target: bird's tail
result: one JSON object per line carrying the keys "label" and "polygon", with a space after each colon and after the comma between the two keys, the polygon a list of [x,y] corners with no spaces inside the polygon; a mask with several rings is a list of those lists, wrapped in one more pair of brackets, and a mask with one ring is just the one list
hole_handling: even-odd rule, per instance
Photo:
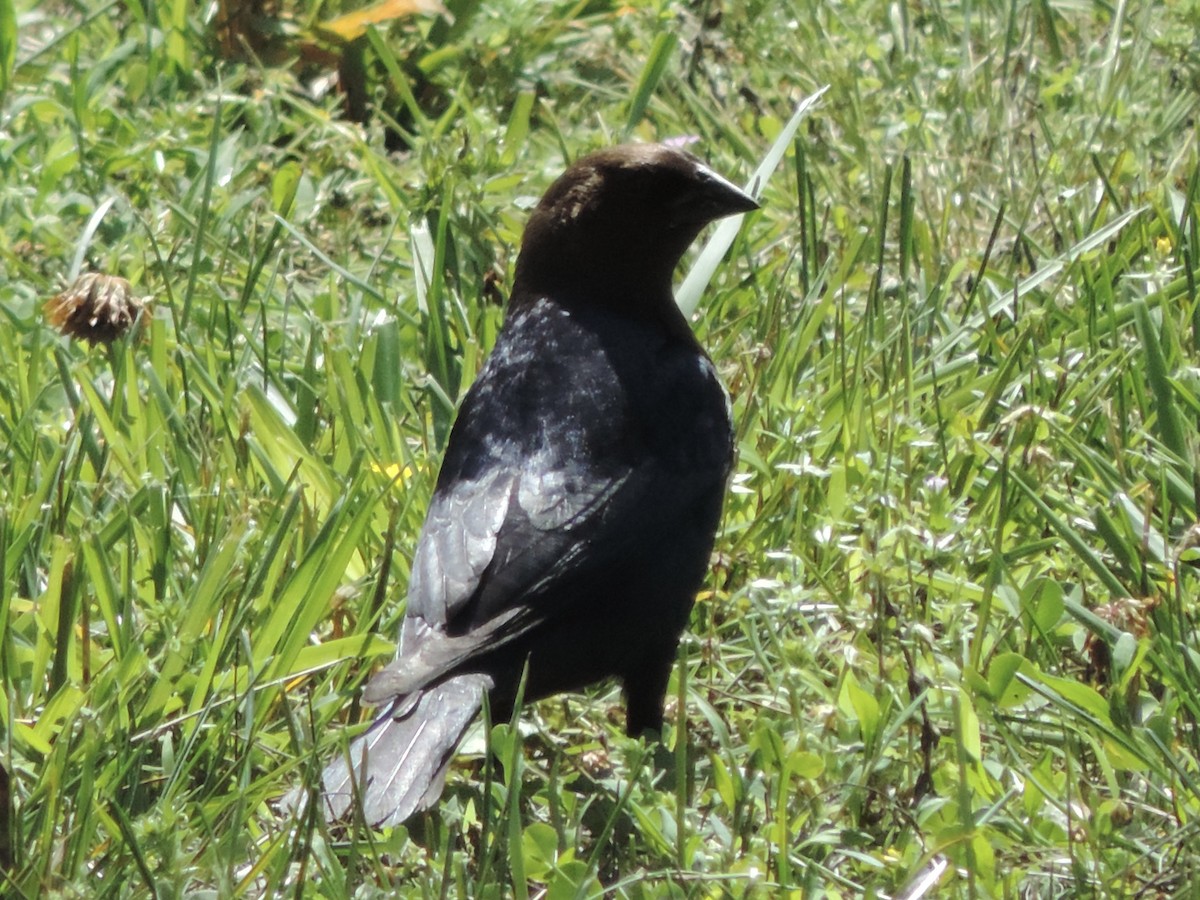
{"label": "bird's tail", "polygon": [[490,679],[482,675],[458,675],[390,705],[369,730],[353,741],[346,754],[329,764],[322,774],[324,810],[331,821],[346,818],[361,805],[362,818],[371,826],[396,825],[436,802],[440,796],[449,765],[460,740],[480,708]]}

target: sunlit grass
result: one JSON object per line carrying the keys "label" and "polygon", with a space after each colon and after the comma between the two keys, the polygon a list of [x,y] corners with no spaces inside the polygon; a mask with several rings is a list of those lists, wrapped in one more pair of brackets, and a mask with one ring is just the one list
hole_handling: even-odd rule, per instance
{"label": "sunlit grass", "polygon": [[[1200,225],[1195,18],[1185,5],[953,4],[948,5],[451,3],[455,21],[401,21],[366,38],[364,81],[381,112],[358,126],[306,71],[217,60],[211,9],[179,5],[77,7],[0,1],[0,684],[4,781],[0,786],[0,858],[5,896],[462,896],[777,896],[895,895],[933,871],[937,896],[1185,895],[1200,875],[1200,679],[1195,622]],[[806,95],[831,86],[796,136],[700,299],[693,322],[733,394],[740,458],[717,551],[670,689],[678,715],[663,749],[623,738],[615,689],[545,702],[469,742],[437,812],[394,832],[341,831],[279,811],[278,799],[314,775],[368,714],[355,699],[370,670],[393,653],[410,559],[456,402],[492,344],[528,205],[573,156],[615,140],[697,136],[693,148],[734,181],[748,181]],[[123,276],[150,306],[131,337],[92,347],[58,336],[41,311],[81,270]],[[680,274],[708,267],[699,245]]]}

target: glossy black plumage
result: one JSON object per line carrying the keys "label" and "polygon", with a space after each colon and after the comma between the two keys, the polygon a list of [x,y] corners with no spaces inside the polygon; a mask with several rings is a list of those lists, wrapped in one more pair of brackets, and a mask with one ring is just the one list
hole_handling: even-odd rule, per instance
{"label": "glossy black plumage", "polygon": [[630,733],[661,727],[663,697],[677,644],[706,569],[734,453],[728,401],[710,362],[672,300],[671,277],[680,256],[708,221],[757,207],[750,198],[682,151],[659,145],[628,145],[583,157],[550,187],[527,224],[506,322],[487,362],[461,404],[414,557],[398,657],[366,686],[364,700],[381,706],[381,717],[349,750],[350,760],[336,759],[323,774],[327,814],[341,818],[358,798],[368,823],[397,823],[437,800],[454,749],[488,692],[494,718],[508,717],[527,661],[526,698],[532,700],[613,677],[623,684]]}

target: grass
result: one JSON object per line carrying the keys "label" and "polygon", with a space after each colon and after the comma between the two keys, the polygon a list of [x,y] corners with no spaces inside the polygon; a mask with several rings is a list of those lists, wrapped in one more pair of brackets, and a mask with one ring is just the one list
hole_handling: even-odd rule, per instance
{"label": "grass", "polygon": [[[924,4],[453,2],[454,20],[410,19],[379,26],[348,51],[378,112],[365,125],[346,121],[337,96],[288,62],[295,43],[255,64],[224,58],[213,5],[0,2],[0,757],[0,893],[10,897],[359,896],[587,897],[899,896],[928,876],[933,897],[1192,896],[1200,877],[1200,635],[1197,631],[1200,196],[1198,6],[1013,0]],[[276,801],[344,745],[364,678],[392,654],[411,554],[455,405],[494,339],[526,209],[570,158],[611,141],[691,135],[718,171],[746,180],[769,151],[800,99],[829,84],[702,297],[694,323],[733,394],[741,455],[713,565],[671,686],[676,716],[663,749],[621,737],[614,689],[545,702],[471,740],[437,811],[403,830],[343,832],[280,812]],[[121,275],[152,303],[135,336],[94,348],[56,336],[40,309],[79,270]],[[339,12],[329,4],[294,9],[302,27]]]}

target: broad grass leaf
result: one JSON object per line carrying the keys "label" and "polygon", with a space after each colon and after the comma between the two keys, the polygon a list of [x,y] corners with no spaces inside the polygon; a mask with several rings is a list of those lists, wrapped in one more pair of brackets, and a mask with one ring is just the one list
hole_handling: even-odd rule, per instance
{"label": "broad grass leaf", "polygon": [[990,701],[1004,708],[1010,708],[1024,702],[1030,694],[1030,689],[1020,682],[1016,676],[1021,667],[1027,662],[1025,657],[1015,651],[996,655],[987,666],[986,695]]}
{"label": "broad grass leaf", "polygon": [[1108,726],[1112,725],[1108,702],[1092,687],[1070,679],[1049,675],[1035,671],[1034,678],[1057,693],[1063,700]]}
{"label": "broad grass leaf", "polygon": [[14,66],[17,43],[17,25],[15,7],[12,0],[0,0],[0,102],[2,102],[11,82]]}
{"label": "broad grass leaf", "polygon": [[549,900],[576,900],[581,897],[597,897],[605,895],[604,887],[592,871],[591,866],[581,860],[570,860],[561,864],[549,885],[545,897]]}
{"label": "broad grass leaf", "polygon": [[843,682],[842,692],[839,701],[839,708],[850,715],[858,722],[864,743],[871,744],[878,732],[880,710],[878,700],[860,686],[852,674],[848,672]]}
{"label": "broad grass leaf", "polygon": [[720,757],[714,753],[710,753],[709,757],[712,771],[714,786],[721,800],[728,809],[734,809],[738,798],[738,793],[728,768]]}
{"label": "broad grass leaf", "polygon": [[522,837],[522,850],[526,875],[530,879],[541,881],[553,869],[558,853],[558,837],[553,827],[546,823],[536,822],[525,828]]}
{"label": "broad grass leaf", "polygon": [[982,745],[979,719],[968,692],[960,689],[958,696],[958,733],[963,751],[974,761],[980,761],[982,757]]}
{"label": "broad grass leaf", "polygon": [[678,35],[672,31],[666,31],[658,35],[649,53],[640,78],[631,98],[626,124],[625,133],[629,134],[641,119],[652,96],[671,60],[678,43]]}
{"label": "broad grass leaf", "polygon": [[291,160],[281,165],[272,178],[271,194],[272,206],[275,212],[284,217],[291,216],[297,191],[302,173],[302,168],[298,162]]}
{"label": "broad grass leaf", "polygon": [[1039,578],[1031,581],[1022,591],[1022,604],[1025,611],[1030,617],[1035,628],[1042,634],[1049,634],[1061,621],[1065,608],[1064,598],[1061,584],[1054,579],[1046,578]]}

